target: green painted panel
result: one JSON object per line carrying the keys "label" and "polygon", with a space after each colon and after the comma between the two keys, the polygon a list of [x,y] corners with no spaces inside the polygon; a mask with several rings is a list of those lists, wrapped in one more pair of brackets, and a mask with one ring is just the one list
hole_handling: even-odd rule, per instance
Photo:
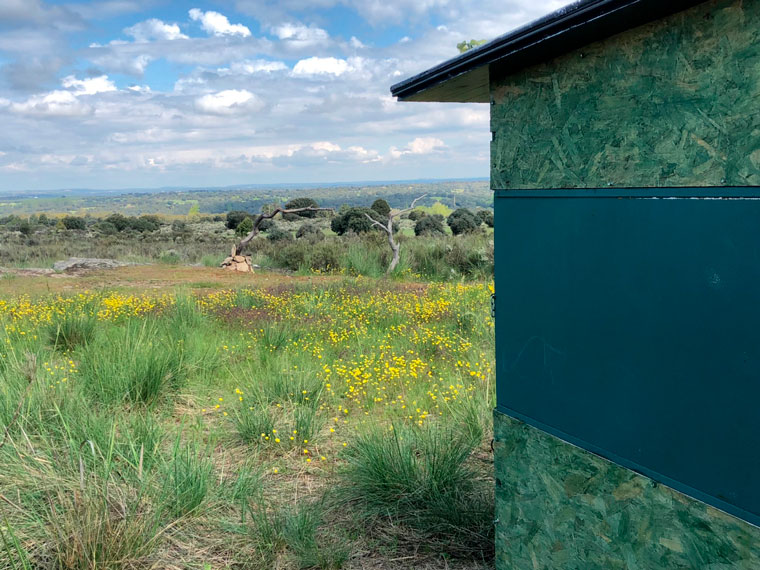
{"label": "green painted panel", "polygon": [[[760,247],[760,189],[679,189],[680,197],[670,196],[673,190],[598,190],[497,191],[495,202],[497,237],[495,244],[497,395],[499,409],[753,523],[760,524],[760,417],[757,404],[760,399]],[[661,195],[653,198],[631,198],[645,193]],[[703,200],[690,194],[713,194]]]}
{"label": "green painted panel", "polygon": [[760,568],[760,529],[640,475],[501,413],[495,411],[496,518],[496,570],[532,569],[595,570],[625,569],[629,570],[678,569],[747,570]]}
{"label": "green painted panel", "polygon": [[714,0],[675,15],[576,50],[551,61],[511,74],[491,67],[492,114],[492,187],[501,189],[692,186],[760,186],[760,0]]}

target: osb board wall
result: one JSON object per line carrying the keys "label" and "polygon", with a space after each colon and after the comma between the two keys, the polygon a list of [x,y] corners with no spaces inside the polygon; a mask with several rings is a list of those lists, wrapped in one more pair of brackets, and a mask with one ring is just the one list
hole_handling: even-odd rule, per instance
{"label": "osb board wall", "polygon": [[529,569],[533,570],[570,569],[586,570],[721,569],[747,570],[760,568],[760,529],[688,497],[637,473],[619,466],[496,411],[495,416],[496,518],[496,570]]}
{"label": "osb board wall", "polygon": [[760,185],[760,0],[714,0],[648,25],[642,26],[501,79],[492,67],[491,87],[493,103],[491,117],[494,138],[491,149],[492,188],[503,189],[695,186],[735,186]]}

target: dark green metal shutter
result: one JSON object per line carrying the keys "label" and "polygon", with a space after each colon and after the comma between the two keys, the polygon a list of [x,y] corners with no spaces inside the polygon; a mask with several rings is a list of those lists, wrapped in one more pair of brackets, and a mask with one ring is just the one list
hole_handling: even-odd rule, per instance
{"label": "dark green metal shutter", "polygon": [[760,189],[600,190],[496,191],[496,332],[498,409],[757,524],[760,519],[760,231]]}

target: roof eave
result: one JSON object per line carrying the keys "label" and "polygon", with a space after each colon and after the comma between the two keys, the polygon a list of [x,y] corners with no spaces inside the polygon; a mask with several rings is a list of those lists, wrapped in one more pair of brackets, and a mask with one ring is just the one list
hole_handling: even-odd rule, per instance
{"label": "roof eave", "polygon": [[667,2],[660,0],[580,0],[540,19],[392,86],[391,93],[402,101],[489,102],[489,68],[495,63],[501,73],[508,74],[616,34],[703,2],[706,0],[674,0]]}

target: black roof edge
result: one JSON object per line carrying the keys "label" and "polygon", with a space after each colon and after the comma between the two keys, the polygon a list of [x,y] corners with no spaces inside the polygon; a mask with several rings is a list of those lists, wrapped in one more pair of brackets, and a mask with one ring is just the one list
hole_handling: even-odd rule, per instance
{"label": "black roof edge", "polygon": [[[402,100],[409,98],[437,85],[491,63],[513,61],[516,69],[520,68],[520,61],[536,63],[536,52],[543,52],[541,56],[544,60],[676,12],[707,0],[580,0],[469,51],[392,86],[390,94]],[[563,36],[572,31],[572,41],[564,42]],[[546,51],[544,44],[552,43],[553,50]],[[615,25],[605,26],[605,20],[615,21]]]}

